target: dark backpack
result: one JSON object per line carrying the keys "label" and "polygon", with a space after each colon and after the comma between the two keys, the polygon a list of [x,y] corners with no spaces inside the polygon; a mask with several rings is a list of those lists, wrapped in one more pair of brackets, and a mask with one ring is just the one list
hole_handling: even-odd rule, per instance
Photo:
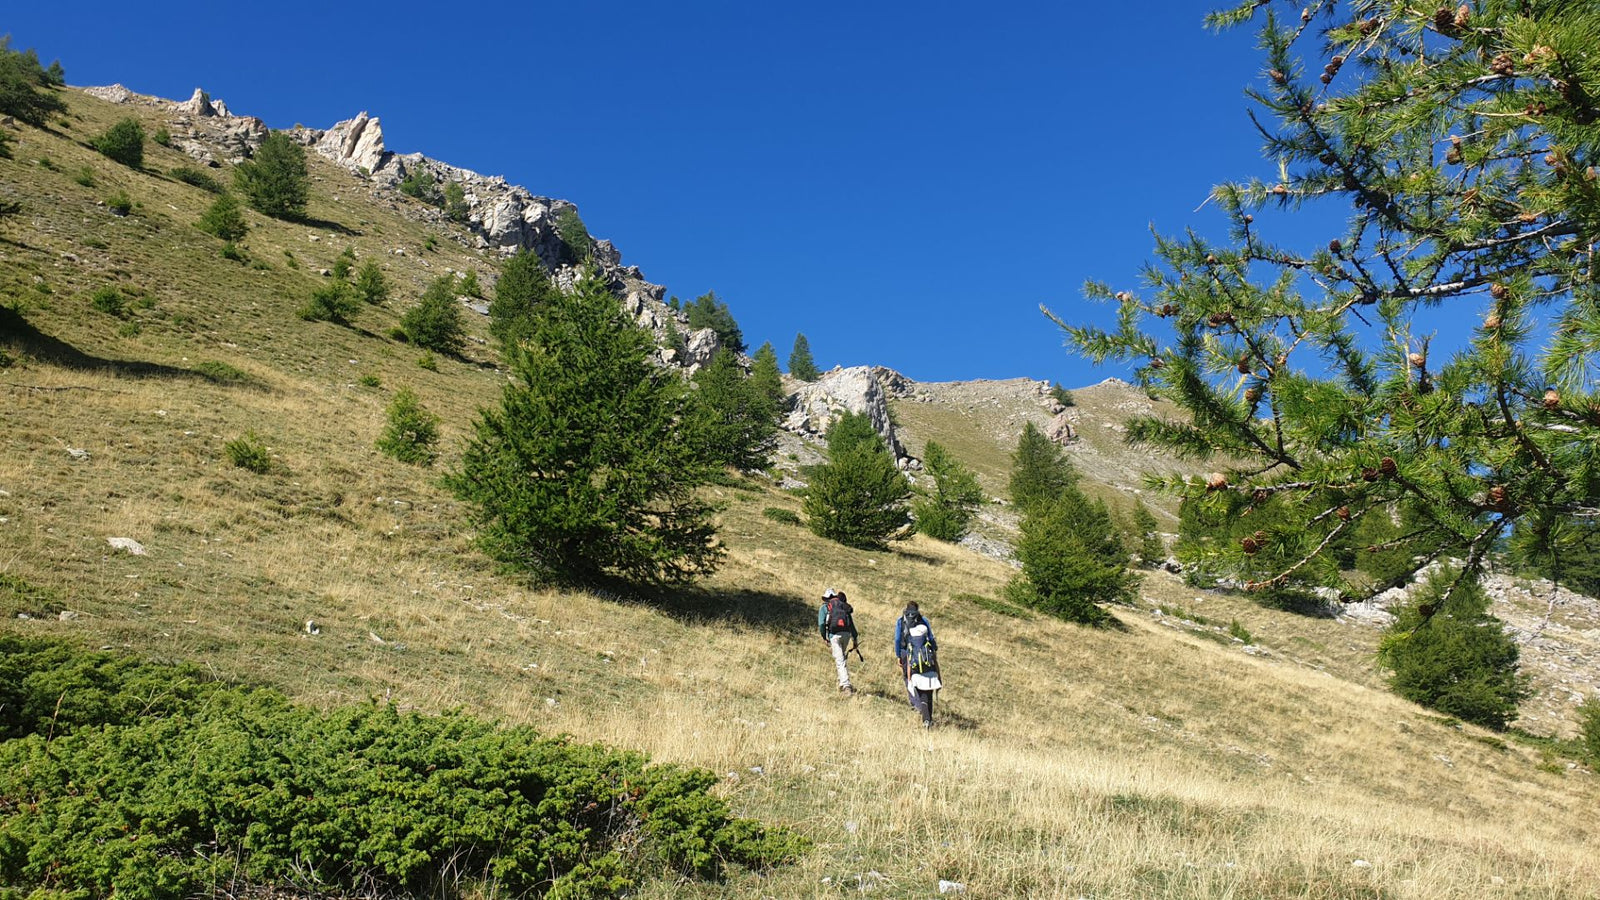
{"label": "dark backpack", "polygon": [[827,601],[827,615],[829,632],[833,634],[848,633],[855,633],[852,615],[853,609],[843,595],[837,595]]}
{"label": "dark backpack", "polygon": [[938,669],[935,645],[931,638],[931,631],[915,636],[910,630],[925,620],[920,619],[907,624],[906,633],[907,666],[909,673],[936,673]]}

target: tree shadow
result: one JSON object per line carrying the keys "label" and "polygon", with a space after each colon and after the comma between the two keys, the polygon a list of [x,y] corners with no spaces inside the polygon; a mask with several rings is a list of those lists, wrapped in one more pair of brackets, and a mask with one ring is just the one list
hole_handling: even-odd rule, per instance
{"label": "tree shadow", "polygon": [[693,625],[741,625],[798,642],[815,635],[816,609],[799,597],[758,590],[718,590],[692,585],[683,587],[595,589],[597,595],[621,602],[633,602],[649,606],[676,620]]}
{"label": "tree shadow", "polygon": [[361,231],[338,222],[310,217],[298,217],[291,220],[286,220],[300,225],[332,231],[347,236],[358,236],[363,235]]}
{"label": "tree shadow", "polygon": [[58,338],[40,331],[13,308],[0,306],[0,339],[29,356],[69,369],[89,371],[110,371],[118,375],[133,377],[185,378],[212,381],[220,380],[206,373],[190,369],[145,361],[112,359],[89,354]]}
{"label": "tree shadow", "polygon": [[945,564],[945,560],[928,555],[905,549],[896,548],[892,551],[896,555],[902,558],[910,561],[922,563],[931,566],[941,566]]}

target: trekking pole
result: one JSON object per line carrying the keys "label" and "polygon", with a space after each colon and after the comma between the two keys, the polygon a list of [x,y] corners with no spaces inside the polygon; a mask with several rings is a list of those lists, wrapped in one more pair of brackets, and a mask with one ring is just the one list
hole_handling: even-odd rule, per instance
{"label": "trekking pole", "polygon": [[851,649],[857,656],[860,662],[864,663],[864,658],[859,649],[859,643],[858,638],[853,638]]}

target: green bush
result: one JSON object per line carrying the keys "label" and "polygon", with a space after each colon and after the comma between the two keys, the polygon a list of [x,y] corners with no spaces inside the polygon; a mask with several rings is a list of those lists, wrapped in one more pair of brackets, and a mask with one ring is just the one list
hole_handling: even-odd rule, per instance
{"label": "green bush", "polygon": [[1600,699],[1591,696],[1579,706],[1580,738],[1584,753],[1592,766],[1600,767]]}
{"label": "green bush", "polygon": [[243,239],[248,231],[248,226],[237,202],[231,194],[224,193],[216,199],[195,225],[199,229],[231,243]]}
{"label": "green bush", "polygon": [[13,158],[12,144],[14,139],[6,130],[0,130],[0,159],[9,159]]}
{"label": "green bush", "polygon": [[386,281],[377,263],[369,259],[358,269],[355,284],[355,292],[361,299],[370,304],[380,304],[386,302],[388,298],[388,289]]}
{"label": "green bush", "polygon": [[924,473],[932,480],[932,485],[923,487],[922,495],[913,504],[912,509],[918,532],[945,542],[957,542],[965,536],[975,511],[984,498],[974,473],[935,441],[928,441],[923,454]]}
{"label": "green bush", "polygon": [[409,342],[418,346],[449,355],[459,355],[465,340],[465,323],[455,296],[455,278],[451,275],[443,275],[433,281],[416,304],[402,315],[399,323]]}
{"label": "green bush", "polygon": [[167,147],[171,147],[171,135],[167,127],[163,125],[156,130],[153,135],[152,140],[160,146]]}
{"label": "green bush", "polygon": [[106,206],[114,215],[125,216],[131,213],[136,204],[125,191],[120,190],[105,199]]}
{"label": "green bush", "polygon": [[909,538],[911,522],[907,506],[912,491],[881,436],[876,433],[866,415],[845,412],[828,428],[829,462],[806,470],[807,486],[803,503],[807,527],[819,536],[859,549],[883,549],[888,541]]}
{"label": "green bush", "polygon": [[540,258],[530,250],[522,249],[504,262],[494,288],[494,296],[489,305],[489,331],[504,348],[509,348],[526,338],[531,332],[536,308],[560,292],[552,283]]}
{"label": "green bush", "polygon": [[332,276],[342,280],[348,278],[356,260],[355,252],[353,247],[347,246],[335,260],[331,269]]}
{"label": "green bush", "polygon": [[1099,603],[1131,601],[1140,578],[1127,569],[1128,555],[1103,503],[1091,500],[1074,487],[1068,485],[1050,503],[1031,506],[1022,523],[1017,552],[1023,570],[1007,587],[1008,600],[1071,621],[1086,624],[1103,624],[1110,619]]}
{"label": "green bush", "polygon": [[1253,635],[1242,625],[1235,619],[1230,621],[1228,629],[1228,634],[1246,644],[1254,644]]}
{"label": "green bush", "polygon": [[[556,231],[568,252],[568,261],[575,263],[587,262],[591,256],[594,242],[575,208],[569,206],[564,208],[556,215]],[[742,345],[733,349],[742,351]]]}
{"label": "green bush", "polygon": [[10,49],[10,36],[0,36],[0,114],[15,116],[18,120],[37,127],[45,127],[52,115],[65,112],[68,108],[56,92],[48,89],[49,85],[56,84],[53,73],[60,73],[60,66],[54,63],[48,71],[40,66],[37,55],[33,50],[17,51]]}
{"label": "green bush", "polygon": [[1065,388],[1058,382],[1052,384],[1052,386],[1049,391],[1050,396],[1059,403],[1062,407],[1071,407],[1075,405],[1075,401],[1073,396],[1069,390]]}
{"label": "green bush", "polygon": [[203,170],[190,166],[184,166],[171,169],[168,174],[175,179],[215,194],[220,194],[225,190],[224,186],[215,178]]}
{"label": "green bush", "polygon": [[428,371],[435,372],[439,371],[437,359],[432,352],[424,352],[417,358],[417,365],[421,368]]}
{"label": "green bush", "polygon": [[111,285],[105,285],[95,290],[90,296],[90,303],[96,309],[107,314],[120,317],[126,314],[126,307],[124,295],[120,289]]}
{"label": "green bush", "polygon": [[360,302],[355,296],[350,286],[342,282],[329,282],[317,286],[306,303],[297,310],[297,315],[302,319],[309,321],[329,321],[338,324],[348,324],[349,319],[360,309]]}
{"label": "green bush", "polygon": [[124,118],[92,141],[91,145],[104,156],[136,170],[142,166],[143,160],[145,133],[139,122],[132,118]]}
{"label": "green bush", "polygon": [[371,703],[327,712],[296,706],[272,691],[217,684],[192,667],[163,666],[0,636],[0,722],[9,737],[0,748],[0,868],[9,887],[52,889],[69,896],[183,900],[228,882],[250,894],[276,895],[311,882],[343,895],[458,897],[479,889],[492,896],[600,897],[638,891],[640,881],[657,878],[719,878],[730,865],[768,869],[805,849],[798,838],[731,815],[726,802],[710,793],[716,777],[704,770],[652,764],[640,754],[542,737],[526,727],[502,729],[461,714],[422,716]]}
{"label": "green bush", "polygon": [[1444,569],[1430,577],[1396,613],[1396,617],[1380,644],[1379,661],[1393,671],[1389,683],[1397,694],[1429,708],[1501,732],[1517,717],[1517,706],[1528,694],[1527,679],[1518,672],[1519,648],[1505,632],[1501,622],[1489,613],[1489,600],[1475,577],[1461,581],[1450,595],[1450,586],[1457,581],[1458,572]]}
{"label": "green bush", "polygon": [[227,241],[219,252],[221,257],[233,261],[244,262],[248,260],[248,254],[241,248],[232,241]]}
{"label": "green bush", "polygon": [[358,378],[358,383],[363,386],[368,387],[379,387],[381,384],[381,378],[377,375],[373,373],[365,373]]}
{"label": "green bush", "polygon": [[470,216],[470,206],[466,200],[464,190],[460,183],[452,181],[446,184],[443,190],[442,203],[447,217],[451,220],[458,223],[466,223]]}
{"label": "green bush", "polygon": [[214,360],[203,360],[194,366],[194,371],[198,372],[211,381],[221,383],[244,383],[250,381],[250,376],[245,372],[232,365]]}
{"label": "green bush", "polygon": [[96,182],[95,174],[92,168],[85,166],[73,177],[74,182],[82,186],[91,188],[95,186]]}
{"label": "green bush", "polygon": [[439,418],[421,406],[414,392],[407,387],[397,392],[387,411],[387,425],[376,443],[377,448],[388,456],[405,463],[428,466],[433,464],[437,455],[435,448],[437,443]]}
{"label": "green bush", "polygon": [[433,175],[419,167],[411,170],[401,182],[398,189],[404,194],[431,205],[437,205],[440,199],[436,180]]}
{"label": "green bush", "polygon": [[784,524],[797,526],[802,524],[802,521],[797,513],[788,509],[776,507],[766,507],[763,511],[763,515],[770,520]]}
{"label": "green bush", "polygon": [[253,432],[247,432],[244,436],[231,440],[224,445],[225,454],[232,465],[259,474],[266,474],[271,468],[271,461],[267,448]]}

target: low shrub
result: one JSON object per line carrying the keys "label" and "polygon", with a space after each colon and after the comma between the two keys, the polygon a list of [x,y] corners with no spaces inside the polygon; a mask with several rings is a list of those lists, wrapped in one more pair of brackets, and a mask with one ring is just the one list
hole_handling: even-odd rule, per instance
{"label": "low shrub", "polygon": [[348,278],[356,260],[354,249],[347,246],[335,260],[331,268],[332,276],[342,280]]}
{"label": "low shrub", "polygon": [[120,317],[126,314],[126,305],[124,295],[120,289],[111,285],[105,285],[95,290],[90,297],[90,303],[96,309],[107,314]]}
{"label": "low shrub", "polygon": [[330,282],[316,287],[307,301],[296,313],[300,318],[309,321],[329,321],[338,324],[347,324],[349,320],[360,309],[360,303],[348,285],[342,282]]}
{"label": "low shrub", "polygon": [[118,190],[104,201],[108,209],[114,214],[120,216],[127,216],[134,208],[136,204],[125,191]]}
{"label": "low shrub", "polygon": [[190,166],[184,166],[171,169],[168,174],[175,179],[215,194],[221,194],[225,190],[224,185],[208,173],[200,169]]}
{"label": "low shrub", "polygon": [[367,387],[378,387],[382,384],[379,376],[373,373],[367,373],[362,375],[358,379],[358,384]]}
{"label": "low shrub", "polygon": [[67,896],[171,900],[202,895],[227,882],[250,896],[287,895],[294,885],[314,884],[345,896],[521,896],[602,897],[637,892],[643,880],[718,877],[734,864],[763,870],[788,861],[805,848],[798,837],[732,816],[725,801],[711,793],[717,778],[706,770],[650,764],[645,755],[544,737],[525,727],[499,728],[462,714],[423,716],[372,703],[325,712],[294,705],[275,692],[212,682],[193,667],[161,665],[0,636],[0,726],[9,739],[0,745],[0,797],[28,799],[0,804],[0,866],[8,886]]}
{"label": "low shrub", "polygon": [[92,188],[96,185],[96,180],[94,172],[92,168],[85,166],[74,177],[74,181],[81,186]]}
{"label": "low shrub", "polygon": [[416,304],[402,315],[399,323],[411,344],[451,356],[459,354],[465,339],[465,323],[455,296],[456,281],[454,276],[445,275],[433,281]]}
{"label": "low shrub", "polygon": [[170,147],[172,142],[170,131],[164,126],[159,126],[151,138],[157,144],[164,147]]}
{"label": "low shrub", "polygon": [[224,446],[224,452],[232,465],[259,474],[266,474],[271,469],[271,460],[267,448],[253,432],[247,432],[245,435],[228,442]]}
{"label": "low shrub", "polygon": [[232,365],[217,360],[203,360],[194,366],[194,370],[209,380],[218,383],[244,383],[250,381],[250,376],[245,372]]}
{"label": "low shrub", "polygon": [[1591,696],[1579,706],[1580,738],[1584,752],[1591,765],[1600,767],[1600,699]]}
{"label": "low shrub", "polygon": [[432,352],[425,352],[418,357],[417,364],[420,368],[434,372],[438,372],[438,363],[436,358]]}
{"label": "low shrub", "polygon": [[1029,610],[1004,601],[980,595],[969,593],[959,593],[951,597],[951,603],[969,603],[996,614],[1006,617],[1026,620],[1036,618],[1036,614]]}
{"label": "low shrub", "polygon": [[239,262],[246,262],[249,258],[247,252],[232,241],[227,241],[218,253],[222,258]]}
{"label": "low shrub", "polygon": [[219,196],[196,223],[198,229],[230,243],[243,239],[248,231],[248,226],[238,203],[231,194],[224,193]]}
{"label": "low shrub", "polygon": [[1228,632],[1230,636],[1237,639],[1246,644],[1254,644],[1253,635],[1235,619],[1230,622]]}
{"label": "low shrub", "polygon": [[798,514],[792,510],[776,507],[768,507],[763,510],[763,515],[770,520],[784,524],[799,526],[802,522]]}
{"label": "low shrub", "polygon": [[439,418],[421,406],[414,392],[406,387],[397,392],[387,411],[387,425],[376,443],[377,448],[388,456],[405,463],[427,466],[432,465],[437,455],[435,448],[439,437],[438,430]]}
{"label": "low shrub", "polygon": [[360,298],[370,304],[382,304],[388,300],[388,289],[386,280],[376,262],[369,260],[360,267],[357,273],[355,283],[355,291]]}

